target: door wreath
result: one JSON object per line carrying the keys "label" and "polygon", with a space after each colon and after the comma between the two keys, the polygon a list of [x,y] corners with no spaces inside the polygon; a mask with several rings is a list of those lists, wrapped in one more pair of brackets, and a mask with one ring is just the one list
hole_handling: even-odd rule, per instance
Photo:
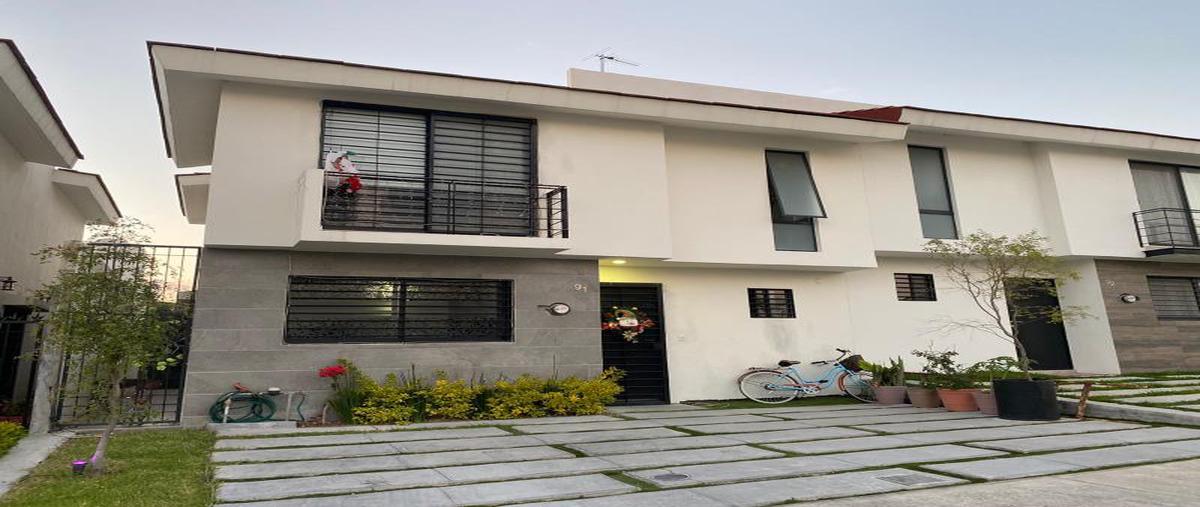
{"label": "door wreath", "polygon": [[636,307],[622,307],[614,306],[611,312],[603,314],[602,330],[614,330],[621,331],[623,338],[630,343],[638,343],[638,336],[647,329],[655,327],[656,323]]}

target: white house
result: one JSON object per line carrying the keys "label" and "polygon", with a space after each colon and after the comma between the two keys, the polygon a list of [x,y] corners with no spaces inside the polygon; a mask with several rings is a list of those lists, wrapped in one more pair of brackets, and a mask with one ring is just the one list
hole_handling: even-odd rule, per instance
{"label": "white house", "polygon": [[[879,360],[927,347],[956,348],[967,362],[1013,353],[1011,345],[983,333],[941,331],[944,320],[978,315],[966,296],[954,290],[921,248],[928,238],[954,238],[976,230],[1010,234],[1039,230],[1083,277],[1059,290],[1060,304],[1084,306],[1095,317],[1064,325],[1024,322],[1039,368],[1093,373],[1200,367],[1195,227],[1188,211],[1192,165],[1200,166],[1200,139],[906,107],[887,107],[576,70],[563,87],[205,47],[150,42],[149,49],[168,152],[180,168],[211,166],[211,172],[177,177],[182,207],[191,222],[207,224],[184,406],[185,422],[200,422],[213,398],[232,383],[306,390],[319,398],[329,386],[314,371],[340,357],[352,359],[369,373],[442,371],[461,376],[593,374],[610,365],[627,370],[625,402],[736,398],[735,375],[750,366],[790,359],[824,359],[840,346]],[[632,343],[598,325],[615,308],[654,322]],[[346,153],[358,172],[335,172]]]}
{"label": "white house", "polygon": [[41,247],[82,239],[85,223],[92,221],[111,221],[120,217],[120,212],[99,175],[70,170],[82,156],[54,109],[30,67],[12,40],[0,39],[0,403],[23,403],[31,396],[30,377],[32,362],[26,356],[34,347],[34,326],[28,325],[30,314],[38,310],[30,301],[33,292],[53,275],[56,266],[42,263],[32,254]]}

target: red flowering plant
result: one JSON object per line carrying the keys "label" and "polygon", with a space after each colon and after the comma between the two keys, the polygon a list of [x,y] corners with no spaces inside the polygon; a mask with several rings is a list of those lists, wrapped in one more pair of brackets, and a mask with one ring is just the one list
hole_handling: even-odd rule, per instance
{"label": "red flowering plant", "polygon": [[349,359],[337,359],[336,364],[318,369],[318,377],[332,379],[332,393],[327,402],[329,406],[338,415],[341,422],[348,424],[352,422],[354,409],[362,405],[365,398],[365,390],[360,381],[364,377]]}
{"label": "red flowering plant", "polygon": [[621,331],[623,338],[632,343],[638,343],[638,336],[647,329],[655,327],[656,323],[636,307],[614,307],[611,312],[604,313],[601,328],[606,331]]}

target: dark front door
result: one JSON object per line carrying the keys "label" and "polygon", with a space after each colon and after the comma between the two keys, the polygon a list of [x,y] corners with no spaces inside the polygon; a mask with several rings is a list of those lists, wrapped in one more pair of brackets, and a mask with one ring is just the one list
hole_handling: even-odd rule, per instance
{"label": "dark front door", "polygon": [[605,368],[613,367],[624,371],[625,375],[621,383],[624,390],[618,398],[619,404],[650,404],[667,403],[669,399],[667,378],[665,337],[662,307],[661,286],[657,284],[601,284],[601,315],[609,314],[616,308],[636,308],[656,324],[642,332],[634,342],[625,339],[619,330],[602,330],[603,363]]}
{"label": "dark front door", "polygon": [[14,391],[17,384],[17,375],[20,364],[27,321],[31,311],[29,307],[23,306],[5,306],[0,314],[0,402],[19,398]]}
{"label": "dark front door", "polygon": [[1018,332],[1018,336],[1025,347],[1033,370],[1071,370],[1073,366],[1064,327],[1061,321],[1052,316],[1061,311],[1060,304],[1056,293],[1054,280],[1048,279],[1025,279],[1006,282],[1006,290],[1008,294],[1008,309]]}

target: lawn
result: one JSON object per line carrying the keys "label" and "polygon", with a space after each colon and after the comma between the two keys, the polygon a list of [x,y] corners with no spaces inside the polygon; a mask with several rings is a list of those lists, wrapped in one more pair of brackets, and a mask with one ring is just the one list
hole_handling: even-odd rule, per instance
{"label": "lawn", "polygon": [[804,397],[781,404],[763,404],[747,399],[703,401],[689,402],[689,404],[715,409],[753,408],[776,407],[817,406],[856,404],[863,403],[855,399],[847,396],[814,396],[810,397]]}
{"label": "lawn", "polygon": [[86,459],[93,450],[98,437],[91,436],[72,439],[57,450],[11,491],[0,500],[0,506],[44,507],[73,506],[163,506],[182,507],[211,505],[213,497],[209,457],[215,437],[208,431],[173,429],[169,430],[147,430],[118,433],[109,446],[109,472],[100,477],[83,477],[72,475],[70,464],[73,459]]}

